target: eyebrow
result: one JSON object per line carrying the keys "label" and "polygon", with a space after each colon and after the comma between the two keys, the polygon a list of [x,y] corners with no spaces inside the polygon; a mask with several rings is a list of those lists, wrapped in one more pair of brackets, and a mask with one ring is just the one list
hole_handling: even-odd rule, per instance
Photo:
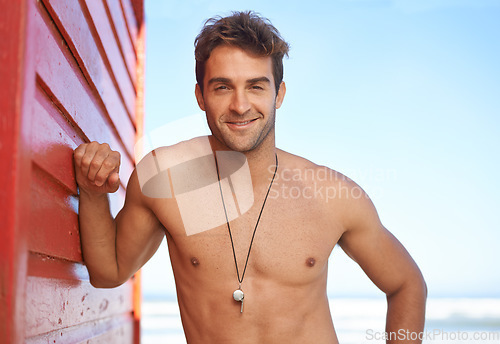
{"label": "eyebrow", "polygon": [[270,83],[270,82],[269,78],[268,78],[264,76],[260,77],[247,80],[247,83],[252,84],[258,83],[261,82]]}
{"label": "eyebrow", "polygon": [[[215,78],[211,78],[208,82],[208,85],[215,83],[231,83],[231,81],[229,78],[219,77],[213,77]],[[253,78],[246,81],[249,84],[254,84],[260,82],[270,83],[270,81],[268,77],[263,76],[261,77]]]}
{"label": "eyebrow", "polygon": [[230,79],[221,77],[213,77],[215,78],[211,78],[208,82],[208,85],[215,83],[230,83]]}

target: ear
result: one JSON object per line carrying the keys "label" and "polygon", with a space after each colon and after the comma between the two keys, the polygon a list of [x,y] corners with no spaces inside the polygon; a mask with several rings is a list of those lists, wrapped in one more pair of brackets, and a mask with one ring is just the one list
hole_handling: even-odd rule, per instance
{"label": "ear", "polygon": [[286,87],[285,82],[282,81],[279,88],[278,93],[276,97],[276,109],[279,109],[281,106],[283,102],[286,92]]}
{"label": "ear", "polygon": [[205,111],[205,106],[203,97],[201,89],[199,86],[198,82],[195,87],[195,95],[199,106],[202,111]]}

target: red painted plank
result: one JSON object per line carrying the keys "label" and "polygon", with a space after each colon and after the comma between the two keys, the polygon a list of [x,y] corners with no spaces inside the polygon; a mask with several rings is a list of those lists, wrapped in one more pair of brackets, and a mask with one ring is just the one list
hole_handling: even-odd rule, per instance
{"label": "red painted plank", "polygon": [[91,286],[89,282],[83,281],[74,281],[28,276],[26,284],[26,337],[31,337],[45,333],[58,330],[101,319],[123,314],[132,312],[132,302],[131,298],[132,282],[130,281],[114,289],[97,289]]}
{"label": "red painted plank", "polygon": [[32,61],[34,41],[31,35],[31,18],[33,10],[33,1],[2,1],[0,16],[0,76],[2,87],[0,94],[0,183],[2,189],[0,193],[0,229],[1,233],[0,248],[0,341],[7,343],[22,343],[24,327],[24,286],[27,255],[25,249],[26,235],[25,231],[29,200],[29,152],[26,148],[27,136],[23,129],[29,128],[30,101],[33,96],[34,65]]}
{"label": "red painted plank", "polygon": [[136,40],[138,36],[138,26],[137,22],[132,5],[131,0],[120,0],[121,5],[127,25],[130,37],[135,49],[136,45]]}
{"label": "red painted plank", "polygon": [[143,137],[144,133],[145,102],[145,64],[146,60],[145,53],[146,29],[144,25],[142,25],[138,34],[137,41],[137,87],[136,85],[137,93],[136,105],[137,131],[137,138]]}
{"label": "red painted plank", "polygon": [[[37,25],[37,45],[36,66],[40,84],[50,100],[67,119],[81,129],[89,139],[101,142],[108,142],[113,149],[119,151],[124,158],[129,157],[130,168],[124,165],[124,175],[128,177],[131,167],[131,157],[133,157],[133,149],[132,144],[122,144],[114,132],[110,131],[109,126],[103,117],[101,108],[95,102],[87,84],[67,47],[58,45],[62,38],[53,35],[57,35],[56,28],[51,23],[48,28],[38,13],[34,18]],[[122,134],[122,142],[134,142],[135,134],[131,128],[125,125]],[[129,122],[125,119],[124,123]]]}
{"label": "red painted plank", "polygon": [[133,333],[133,327],[130,320],[130,316],[126,315],[122,316],[97,321],[93,321],[81,325],[54,331],[27,339],[24,343],[28,344],[66,344],[70,343],[91,344],[125,344],[132,343]]}
{"label": "red painted plank", "polygon": [[[78,227],[78,219],[77,215],[78,201],[73,192],[62,185],[48,173],[35,164],[32,171],[32,178],[30,198],[31,202],[31,213],[30,220],[31,224],[28,239],[28,246],[31,251],[37,252],[78,262],[82,261]],[[113,194],[109,197],[112,210],[115,216],[117,210],[122,208],[124,191]]]}
{"label": "red painted plank", "polygon": [[31,222],[30,230],[28,238],[28,245],[30,250],[74,261],[81,261],[81,253],[78,229],[77,206],[77,199],[71,191],[61,185],[46,172],[34,165],[32,172],[31,192],[30,196],[32,209],[30,218]]}
{"label": "red painted plank", "polygon": [[134,275],[133,282],[133,306],[134,328],[134,343],[139,344],[141,341],[141,323],[140,323],[142,316],[142,311],[141,307],[142,301],[142,271],[140,270]]}
{"label": "red painted plank", "polygon": [[[35,94],[34,111],[33,123],[31,141],[32,158],[34,162],[52,174],[52,176],[62,183],[76,195],[77,189],[74,174],[74,169],[71,163],[73,156],[73,149],[83,141],[75,132],[70,136],[53,117],[49,115],[48,111],[56,112],[54,105],[49,101],[44,93],[38,88]],[[54,116],[60,116],[58,112]]]}
{"label": "red painted plank", "polygon": [[133,8],[135,17],[138,25],[138,27],[141,27],[143,25],[144,19],[144,0],[130,0]]}
{"label": "red painted plank", "polygon": [[132,41],[135,47],[135,41],[137,37],[137,35],[139,31],[139,26],[134,12],[134,8],[132,5],[132,0],[120,0],[121,6],[122,4],[123,14],[125,15],[125,19],[127,22],[128,30],[132,39]]}
{"label": "red painted plank", "polygon": [[131,321],[132,303],[131,296],[132,282],[128,282],[119,287],[112,289],[97,289],[92,287],[89,282],[71,281],[28,276],[26,286],[26,334],[27,338],[54,331],[65,329],[98,320],[127,314]]}
{"label": "red painted plank", "polygon": [[28,270],[27,274],[30,276],[51,278],[54,279],[79,281],[77,280],[89,281],[89,276],[87,268],[82,263],[65,260],[46,255],[33,252],[30,252],[28,262]]}
{"label": "red painted plank", "polygon": [[132,321],[128,321],[128,322],[118,327],[113,328],[113,329],[108,331],[97,337],[94,337],[86,341],[86,344],[107,344],[111,343],[122,344],[130,344],[134,343],[134,329]]}
{"label": "red painted plank", "polygon": [[85,0],[86,7],[90,15],[90,20],[89,24],[95,27],[91,30],[96,32],[94,39],[98,46],[103,60],[110,70],[112,75],[116,81],[117,88],[120,92],[122,101],[124,102],[131,117],[134,121],[135,107],[135,91],[134,86],[123,56],[120,51],[119,43],[113,32],[113,23],[106,13],[106,9],[102,0],[98,1],[94,0]]}
{"label": "red painted plank", "polygon": [[[25,217],[29,222],[26,232],[30,249],[27,282],[18,288],[25,294],[25,316],[21,321],[26,329],[26,338],[14,342],[39,343],[139,343],[138,321],[132,315],[137,280],[131,280],[117,289],[95,289],[88,283],[88,273],[81,261],[77,216],[77,200],[71,151],[80,143],[89,140],[106,141],[123,155],[121,173],[123,183],[132,170],[133,143],[135,131],[127,112],[141,114],[141,104],[126,111],[119,91],[125,88],[115,67],[105,60],[113,54],[108,48],[100,46],[100,39],[105,47],[111,38],[119,36],[118,30],[110,36],[100,21],[111,17],[111,12],[93,10],[89,1],[90,13],[86,9],[84,0],[71,2],[42,0],[43,4],[39,1],[28,0],[36,4],[40,12],[30,17],[36,21],[37,53],[30,56],[36,56],[37,77],[32,76],[29,80],[37,82],[36,93],[30,97],[34,116],[30,118],[32,129],[22,131],[28,138],[32,167],[28,166],[32,176],[25,184],[29,189],[25,193],[29,199]],[[123,186],[117,194],[110,196],[112,213],[116,214],[123,204],[124,192]],[[131,67],[123,65],[121,75],[127,75]],[[142,96],[143,79],[137,83]],[[137,123],[137,128],[142,129],[142,123]],[[94,30],[93,25],[92,19],[96,19]]]}
{"label": "red painted plank", "polygon": [[46,5],[52,18],[44,17],[48,21],[53,20],[61,33],[70,50],[84,74],[88,83],[92,86],[92,93],[96,90],[99,97],[93,98],[99,103],[103,105],[110,119],[124,142],[134,142],[135,136],[135,131],[134,126],[129,118],[124,104],[121,100],[108,70],[95,43],[94,38],[89,30],[87,20],[83,14],[78,2],[74,1],[65,2],[61,1],[47,1]]}
{"label": "red painted plank", "polygon": [[125,21],[124,14],[121,7],[120,0],[107,0],[106,4],[110,15],[113,21],[115,30],[120,44],[120,48],[122,52],[126,62],[128,70],[134,84],[135,86],[136,80],[136,58],[135,49],[128,31],[127,23]]}
{"label": "red painted plank", "polygon": [[[145,46],[146,32],[144,22],[141,21],[141,27],[136,39],[137,44],[136,47],[137,63],[136,67],[137,71],[137,77],[136,88],[137,92],[136,107],[136,119],[137,137],[142,137],[144,128],[144,108],[145,104],[144,99],[144,90],[145,84],[144,80],[145,74]],[[134,279],[134,344],[140,344],[141,340],[141,326],[140,322],[141,318],[141,304],[142,300],[141,295],[142,295],[141,286],[141,273],[139,270]]]}
{"label": "red painted plank", "polygon": [[[34,110],[33,128],[31,138],[31,142],[32,158],[34,162],[48,172],[55,178],[76,194],[76,187],[73,164],[73,150],[84,141],[68,122],[67,118],[62,113],[66,111],[60,103],[59,107],[52,101],[48,97],[41,88],[37,88],[35,95]],[[124,188],[133,170],[133,166],[129,157],[122,151],[122,163],[120,171],[122,186]],[[110,146],[114,149],[120,150],[121,146],[112,139]]]}

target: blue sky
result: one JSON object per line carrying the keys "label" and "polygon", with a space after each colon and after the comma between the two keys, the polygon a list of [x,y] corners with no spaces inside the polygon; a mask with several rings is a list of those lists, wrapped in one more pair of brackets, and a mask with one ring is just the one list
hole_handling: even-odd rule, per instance
{"label": "blue sky", "polygon": [[[361,185],[373,199],[383,223],[404,245],[419,265],[426,279],[431,297],[500,297],[500,249],[500,183],[498,179],[500,164],[500,1],[464,0],[352,0],[313,1],[244,1],[174,1],[146,0],[147,47],[146,72],[146,132],[172,121],[201,113],[194,97],[194,39],[207,18],[237,10],[255,10],[271,20],[291,46],[289,59],[284,61],[287,92],[283,106],[278,110],[276,128],[278,147],[344,173]],[[336,247],[329,263],[329,296],[370,296],[381,295],[356,265]],[[144,269],[144,293],[174,295],[174,285],[165,244]]]}

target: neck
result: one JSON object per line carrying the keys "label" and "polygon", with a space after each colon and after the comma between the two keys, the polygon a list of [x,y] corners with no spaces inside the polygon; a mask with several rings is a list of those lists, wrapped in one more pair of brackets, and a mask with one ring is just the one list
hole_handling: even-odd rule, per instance
{"label": "neck", "polygon": [[[253,185],[254,188],[260,188],[264,185],[268,185],[272,177],[273,177],[276,165],[276,158],[277,150],[275,146],[274,135],[268,135],[264,141],[257,147],[249,151],[242,152],[245,156],[249,167]],[[209,136],[213,151],[220,150],[229,150],[226,146],[222,145],[214,136]]]}
{"label": "neck", "polygon": [[259,188],[263,185],[268,185],[274,173],[276,165],[276,148],[274,145],[265,149],[260,149],[258,153],[255,150],[245,153],[249,167],[252,178],[252,181],[255,187]]}

